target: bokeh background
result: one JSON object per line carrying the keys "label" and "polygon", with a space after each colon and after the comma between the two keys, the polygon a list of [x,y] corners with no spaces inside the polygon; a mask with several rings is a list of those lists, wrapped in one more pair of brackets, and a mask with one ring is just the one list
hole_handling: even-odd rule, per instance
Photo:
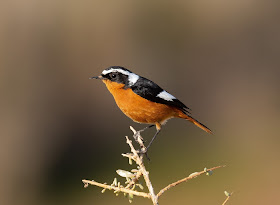
{"label": "bokeh background", "polygon": [[[131,135],[130,124],[140,130],[143,126],[133,122],[121,113],[103,83],[88,78],[100,74],[102,70],[112,65],[121,65],[156,82],[191,108],[194,116],[213,130],[215,134],[210,135],[183,120],[170,120],[154,143],[149,153],[151,161],[146,164],[156,191],[164,186],[193,172],[224,164],[228,167],[215,171],[212,177],[203,176],[176,187],[165,193],[160,200],[160,204],[221,204],[225,199],[224,191],[235,192],[228,204],[279,204],[279,185],[280,151],[279,146],[280,98],[279,94],[280,10],[278,1],[247,0],[223,1],[219,0],[197,1],[155,1],[101,0],[61,1],[12,0],[0,2],[0,67],[1,111],[0,124],[1,128],[0,159],[0,205],[61,204],[78,205],[87,204],[128,204],[128,200],[122,196],[116,197],[109,190],[102,194],[100,188],[95,187],[83,188],[82,179],[93,179],[97,181],[111,183],[116,174],[115,169],[133,169],[120,154],[129,151],[124,136]],[[152,204],[147,200],[136,197],[133,204]],[[150,140],[155,130],[149,130],[142,135],[145,139]]]}

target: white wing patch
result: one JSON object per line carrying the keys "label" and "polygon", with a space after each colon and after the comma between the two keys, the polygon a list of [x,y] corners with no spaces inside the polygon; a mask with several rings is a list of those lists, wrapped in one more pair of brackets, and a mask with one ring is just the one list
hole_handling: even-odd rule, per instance
{"label": "white wing patch", "polygon": [[138,81],[139,77],[138,75],[134,73],[130,73],[128,76],[129,86],[132,86],[133,85]]}
{"label": "white wing patch", "polygon": [[107,73],[118,72],[128,76],[129,86],[132,86],[133,85],[138,81],[139,77],[137,74],[126,71],[122,69],[118,69],[112,68],[108,70],[105,70],[101,73],[104,75],[109,74]]}
{"label": "white wing patch", "polygon": [[163,99],[167,101],[174,101],[172,100],[177,98],[175,97],[164,90],[165,91],[160,92],[156,97],[162,98]]}

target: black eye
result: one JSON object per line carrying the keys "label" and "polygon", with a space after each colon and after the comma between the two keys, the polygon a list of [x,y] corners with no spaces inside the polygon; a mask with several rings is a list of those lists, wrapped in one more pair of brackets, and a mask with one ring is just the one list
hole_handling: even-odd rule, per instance
{"label": "black eye", "polygon": [[111,78],[115,78],[116,76],[116,74],[111,74]]}

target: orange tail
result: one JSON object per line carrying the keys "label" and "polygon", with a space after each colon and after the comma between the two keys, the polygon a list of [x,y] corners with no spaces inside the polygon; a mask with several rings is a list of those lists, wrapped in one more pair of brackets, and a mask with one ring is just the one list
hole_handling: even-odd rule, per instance
{"label": "orange tail", "polygon": [[191,122],[200,128],[208,133],[213,134],[211,130],[207,127],[195,119],[188,115],[181,112],[180,111],[179,117],[187,120]]}

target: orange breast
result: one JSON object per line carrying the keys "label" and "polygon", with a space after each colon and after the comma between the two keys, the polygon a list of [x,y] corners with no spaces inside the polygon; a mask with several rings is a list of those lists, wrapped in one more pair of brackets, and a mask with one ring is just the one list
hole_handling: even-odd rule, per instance
{"label": "orange breast", "polygon": [[108,89],[114,97],[115,100],[118,106],[122,111],[126,115],[133,120],[140,123],[144,123],[153,124],[158,123],[162,124],[162,123],[170,118],[174,117],[178,117],[178,110],[171,107],[163,104],[152,102],[143,98],[136,94],[130,89],[124,89],[124,84],[115,83],[108,80],[102,80],[106,85]]}

